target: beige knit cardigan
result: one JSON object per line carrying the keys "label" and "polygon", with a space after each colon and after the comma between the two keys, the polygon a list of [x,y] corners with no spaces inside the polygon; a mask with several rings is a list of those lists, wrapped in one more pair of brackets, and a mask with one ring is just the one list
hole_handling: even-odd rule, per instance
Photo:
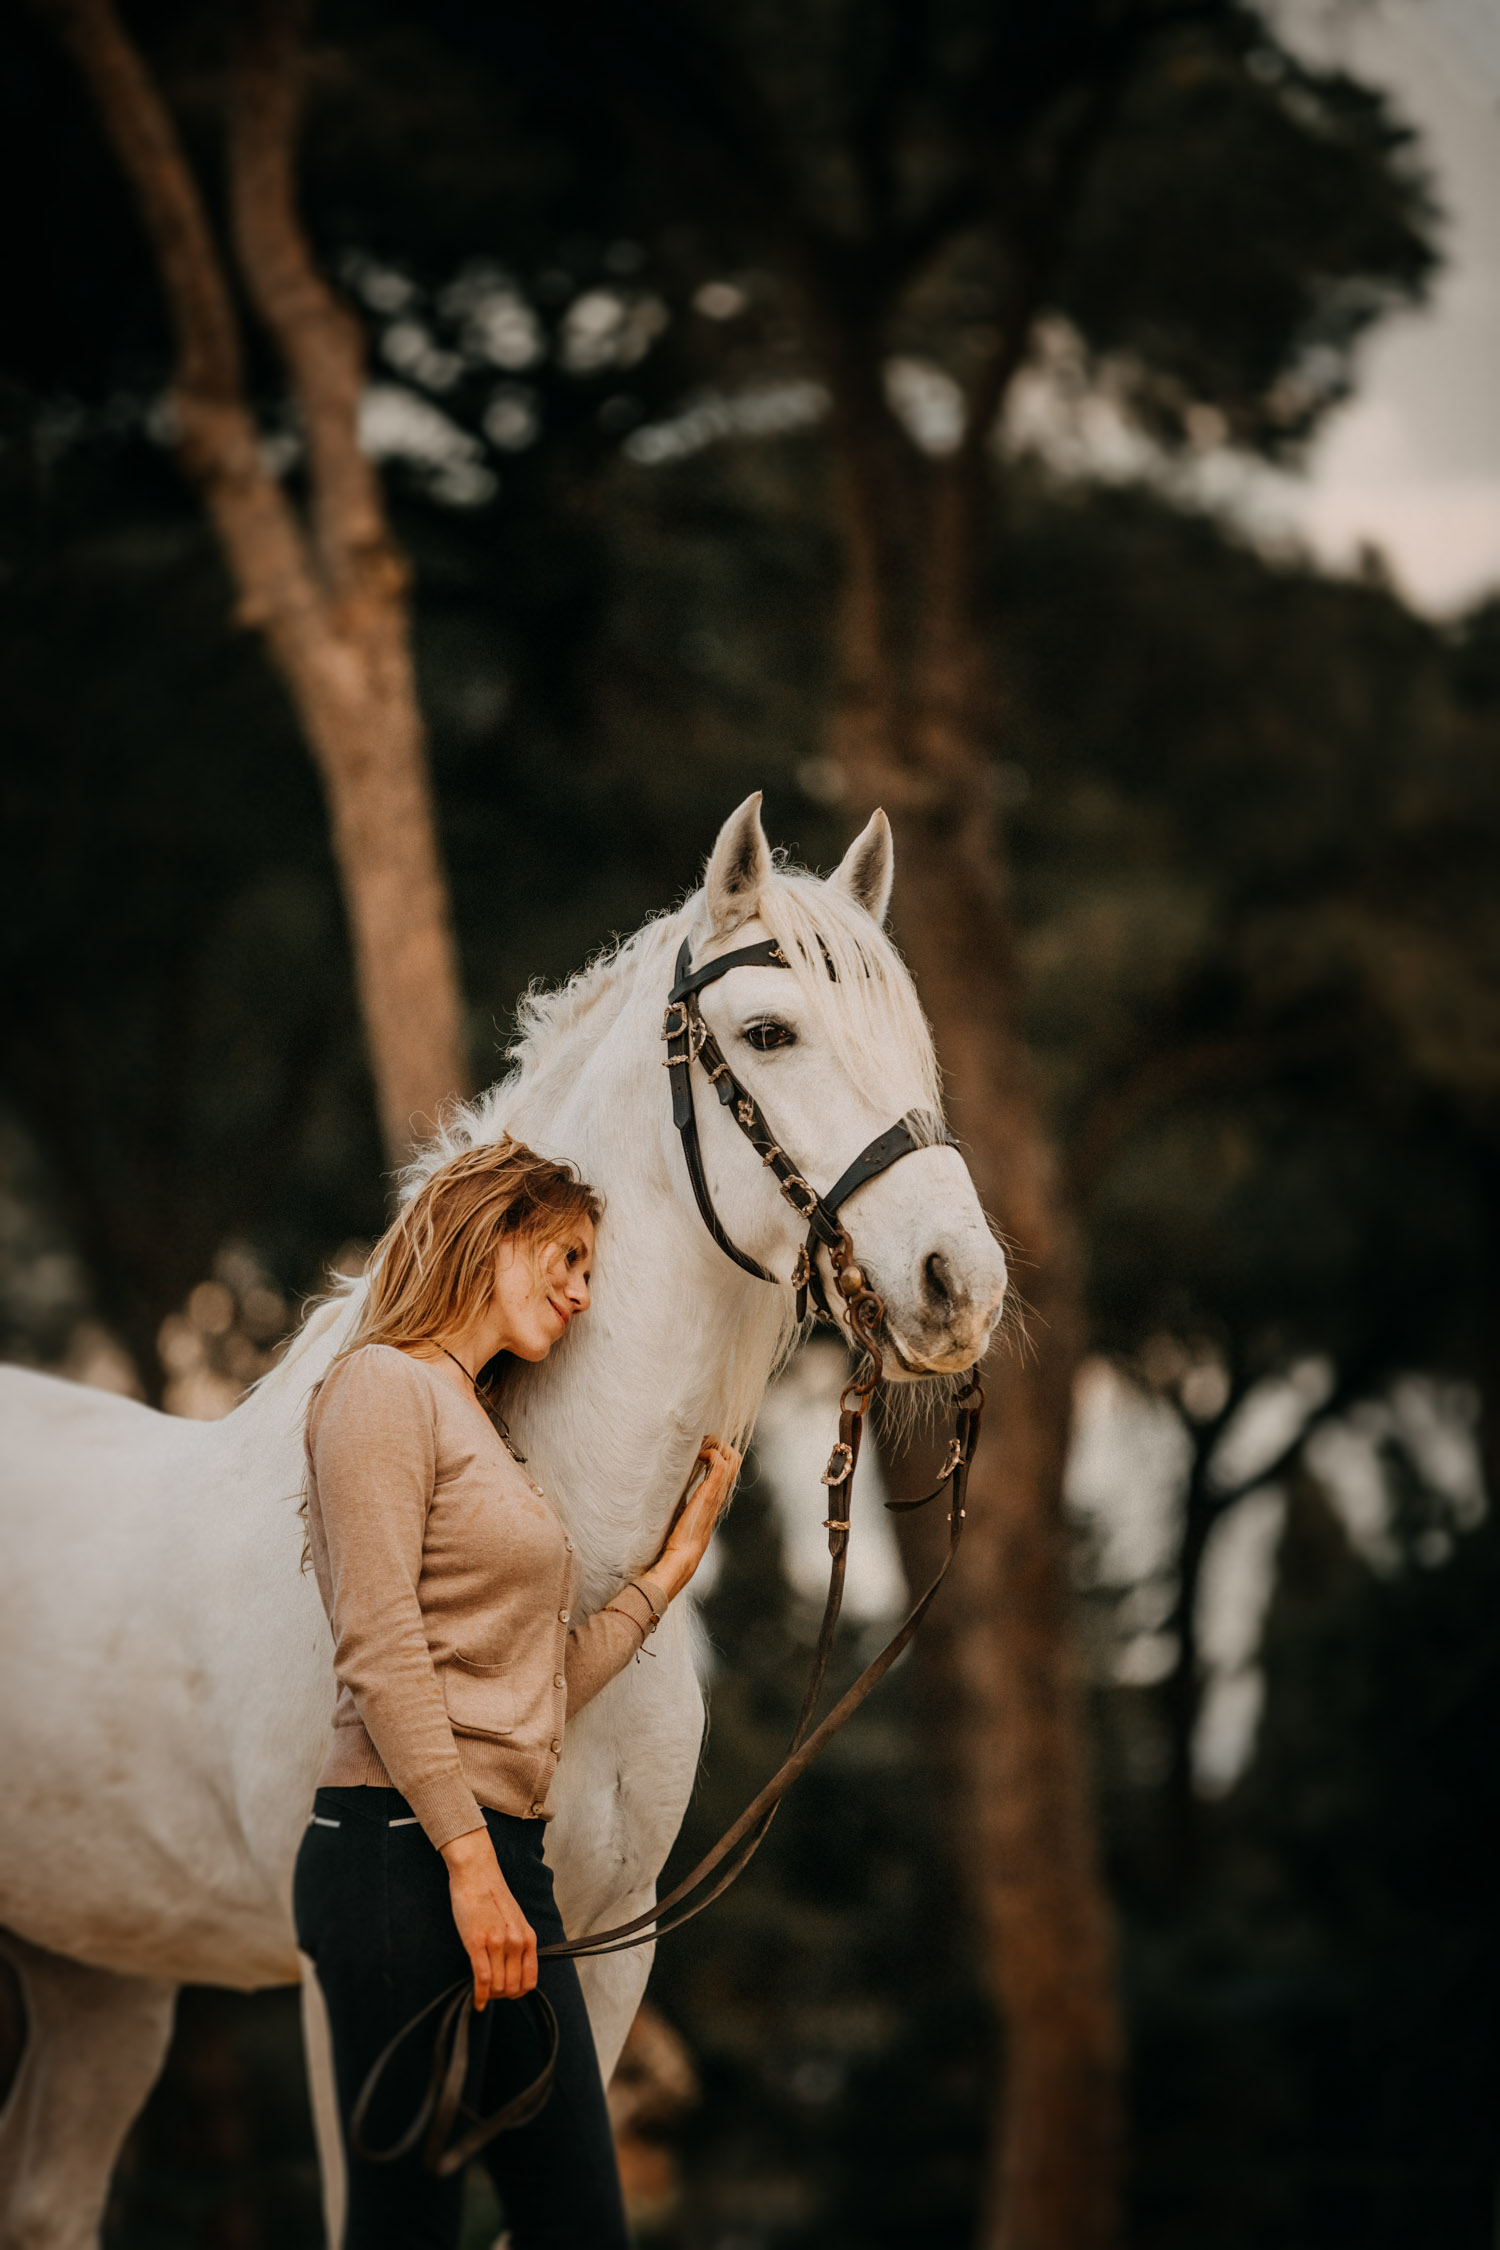
{"label": "beige knit cardigan", "polygon": [[423,1362],[391,1346],[369,1344],[335,1365],[314,1399],[306,1430],[311,1561],[333,1632],[338,1689],[332,1745],[319,1786],[370,1784],[399,1790],[436,1847],[483,1825],[481,1806],[524,1817],[549,1818],[551,1779],[563,1750],[565,1721],[635,1657],[667,1598],[655,1580],[640,1577],[587,1619],[575,1615],[578,1564],[573,1542],[549,1500],[511,1453],[481,1407]]}

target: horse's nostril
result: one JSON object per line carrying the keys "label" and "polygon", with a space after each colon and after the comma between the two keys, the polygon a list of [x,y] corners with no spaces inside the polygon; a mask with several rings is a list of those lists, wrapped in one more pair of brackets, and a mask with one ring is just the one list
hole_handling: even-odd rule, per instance
{"label": "horse's nostril", "polygon": [[926,1258],[924,1266],[924,1280],[927,1293],[931,1301],[939,1308],[945,1308],[952,1303],[954,1293],[951,1283],[951,1273],[946,1261],[940,1252],[933,1252]]}

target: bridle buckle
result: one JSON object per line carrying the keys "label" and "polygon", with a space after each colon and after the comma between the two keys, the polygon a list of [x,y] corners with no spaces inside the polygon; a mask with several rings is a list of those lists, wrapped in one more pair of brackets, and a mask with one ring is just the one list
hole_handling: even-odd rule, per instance
{"label": "bridle buckle", "polygon": [[[689,1066],[700,1057],[708,1035],[708,1027],[704,1019],[693,1010],[689,999],[670,1001],[665,1012],[661,1036],[669,1045],[681,1039],[686,1051],[680,1055],[670,1053],[663,1059],[665,1067],[672,1068],[685,1064]],[[673,1016],[681,1019],[674,1023]]]}

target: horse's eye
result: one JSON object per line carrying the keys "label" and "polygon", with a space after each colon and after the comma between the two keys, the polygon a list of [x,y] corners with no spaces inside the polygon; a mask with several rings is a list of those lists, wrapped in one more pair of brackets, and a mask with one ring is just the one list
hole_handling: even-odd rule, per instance
{"label": "horse's eye", "polygon": [[789,1025],[775,1020],[764,1020],[752,1024],[745,1029],[743,1036],[746,1042],[755,1050],[763,1053],[792,1046],[796,1043],[796,1033]]}

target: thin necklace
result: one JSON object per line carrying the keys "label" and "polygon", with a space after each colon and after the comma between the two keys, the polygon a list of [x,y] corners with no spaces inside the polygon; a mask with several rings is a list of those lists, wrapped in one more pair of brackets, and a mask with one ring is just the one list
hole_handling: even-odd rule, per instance
{"label": "thin necklace", "polygon": [[454,1354],[439,1343],[437,1348],[456,1366],[469,1382],[476,1400],[518,1465],[525,1465],[526,1458],[517,1448],[504,1417],[485,1400],[479,1390],[477,1380]]}
{"label": "thin necklace", "polygon": [[454,1354],[439,1343],[437,1348],[444,1353],[459,1370],[469,1382],[477,1400],[479,1395],[478,1390],[477,1380]]}

